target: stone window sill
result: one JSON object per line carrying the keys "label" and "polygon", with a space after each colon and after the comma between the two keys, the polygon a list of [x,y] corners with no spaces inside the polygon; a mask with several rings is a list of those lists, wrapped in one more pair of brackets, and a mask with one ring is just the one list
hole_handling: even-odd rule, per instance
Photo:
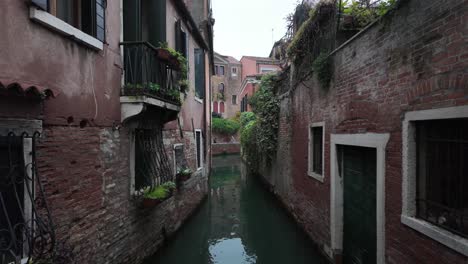
{"label": "stone window sill", "polygon": [[431,224],[423,220],[408,216],[402,214],[401,219],[402,223],[419,232],[450,248],[464,255],[464,256],[468,256],[468,239],[459,236],[448,231]]}
{"label": "stone window sill", "polygon": [[195,97],[195,101],[201,104],[203,104],[203,100],[197,97]]}
{"label": "stone window sill", "polygon": [[65,22],[47,12],[41,10],[34,7],[30,7],[30,19],[51,29],[61,34],[72,38],[76,41],[82,43],[87,46],[91,48],[99,51],[103,50],[103,43],[97,39],[89,35]]}
{"label": "stone window sill", "polygon": [[314,172],[310,172],[309,170],[308,175],[308,176],[316,180],[317,180],[322,183],[324,182],[324,176],[316,173]]}

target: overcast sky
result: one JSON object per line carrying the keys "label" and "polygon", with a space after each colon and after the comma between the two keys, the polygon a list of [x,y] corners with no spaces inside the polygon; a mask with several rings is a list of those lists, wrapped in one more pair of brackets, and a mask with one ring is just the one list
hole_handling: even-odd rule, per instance
{"label": "overcast sky", "polygon": [[294,10],[297,0],[212,0],[213,15],[216,21],[214,28],[214,45],[215,51],[223,55],[231,55],[239,60],[243,55],[256,56],[268,56],[271,50],[273,44],[272,39],[272,28],[275,42],[283,37],[286,31],[286,16]]}

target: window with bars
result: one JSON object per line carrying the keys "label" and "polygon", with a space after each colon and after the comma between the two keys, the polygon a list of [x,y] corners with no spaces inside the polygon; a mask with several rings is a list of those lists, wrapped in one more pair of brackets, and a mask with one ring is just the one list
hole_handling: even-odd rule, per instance
{"label": "window with bars", "polygon": [[173,180],[173,172],[165,150],[163,142],[162,127],[157,129],[136,129],[134,133],[135,139],[135,167],[134,190],[138,192],[148,187],[155,187],[166,182]]}
{"label": "window with bars", "polygon": [[105,41],[105,12],[106,0],[32,0],[32,3],[67,23],[94,37],[103,42]]}
{"label": "window with bars", "polygon": [[417,210],[417,217],[468,239],[468,178],[468,166],[466,162],[468,158],[468,118],[466,119],[435,120],[433,121],[420,121],[416,122],[417,166],[417,196],[416,200]]}
{"label": "window with bars", "polygon": [[309,133],[309,156],[308,154],[309,165],[308,172],[309,170],[309,175],[314,176],[323,176],[323,125],[311,125]]}
{"label": "window with bars", "polygon": [[[19,136],[12,134],[5,136],[0,136],[0,256],[0,263],[27,263],[32,257],[36,261],[40,262],[45,258],[47,252],[52,252],[55,244],[55,234],[53,227],[42,184],[43,184],[36,173],[35,154],[35,144],[36,136],[29,137],[26,132]],[[36,225],[31,224],[33,219],[35,223],[41,223]]]}

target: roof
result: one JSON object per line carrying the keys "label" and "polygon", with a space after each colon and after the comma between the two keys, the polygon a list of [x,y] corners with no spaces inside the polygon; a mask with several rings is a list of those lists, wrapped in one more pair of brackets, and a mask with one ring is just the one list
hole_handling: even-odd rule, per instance
{"label": "roof", "polygon": [[224,63],[229,64],[240,64],[242,63],[233,57],[231,56],[222,55],[218,53],[215,52],[215,56],[216,58]]}
{"label": "roof", "polygon": [[1,79],[0,77],[0,92],[3,90],[9,92],[13,92],[22,95],[29,95],[48,98],[46,97],[54,97],[58,94],[51,89],[38,85],[26,82],[22,82],[14,80],[6,79]]}
{"label": "roof", "polygon": [[245,56],[241,57],[244,58],[257,61],[257,63],[261,62],[269,64],[278,64],[282,63],[278,60],[267,57],[263,57],[249,56]]}
{"label": "roof", "polygon": [[242,63],[233,57],[231,56],[226,56],[226,57],[230,64],[240,64]]}

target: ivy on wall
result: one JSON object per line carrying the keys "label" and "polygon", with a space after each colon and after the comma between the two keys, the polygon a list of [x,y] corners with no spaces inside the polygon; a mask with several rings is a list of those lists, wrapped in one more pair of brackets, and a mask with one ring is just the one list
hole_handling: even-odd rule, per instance
{"label": "ivy on wall", "polygon": [[280,109],[279,104],[279,100],[276,95],[277,85],[278,85],[277,76],[272,74],[263,76],[261,81],[259,90],[254,94],[250,100],[253,112],[249,114],[245,113],[241,116],[241,124],[242,128],[241,135],[241,142],[246,158],[249,163],[257,163],[257,156],[265,157],[268,162],[271,162],[275,155],[277,148],[279,121],[279,115]]}

